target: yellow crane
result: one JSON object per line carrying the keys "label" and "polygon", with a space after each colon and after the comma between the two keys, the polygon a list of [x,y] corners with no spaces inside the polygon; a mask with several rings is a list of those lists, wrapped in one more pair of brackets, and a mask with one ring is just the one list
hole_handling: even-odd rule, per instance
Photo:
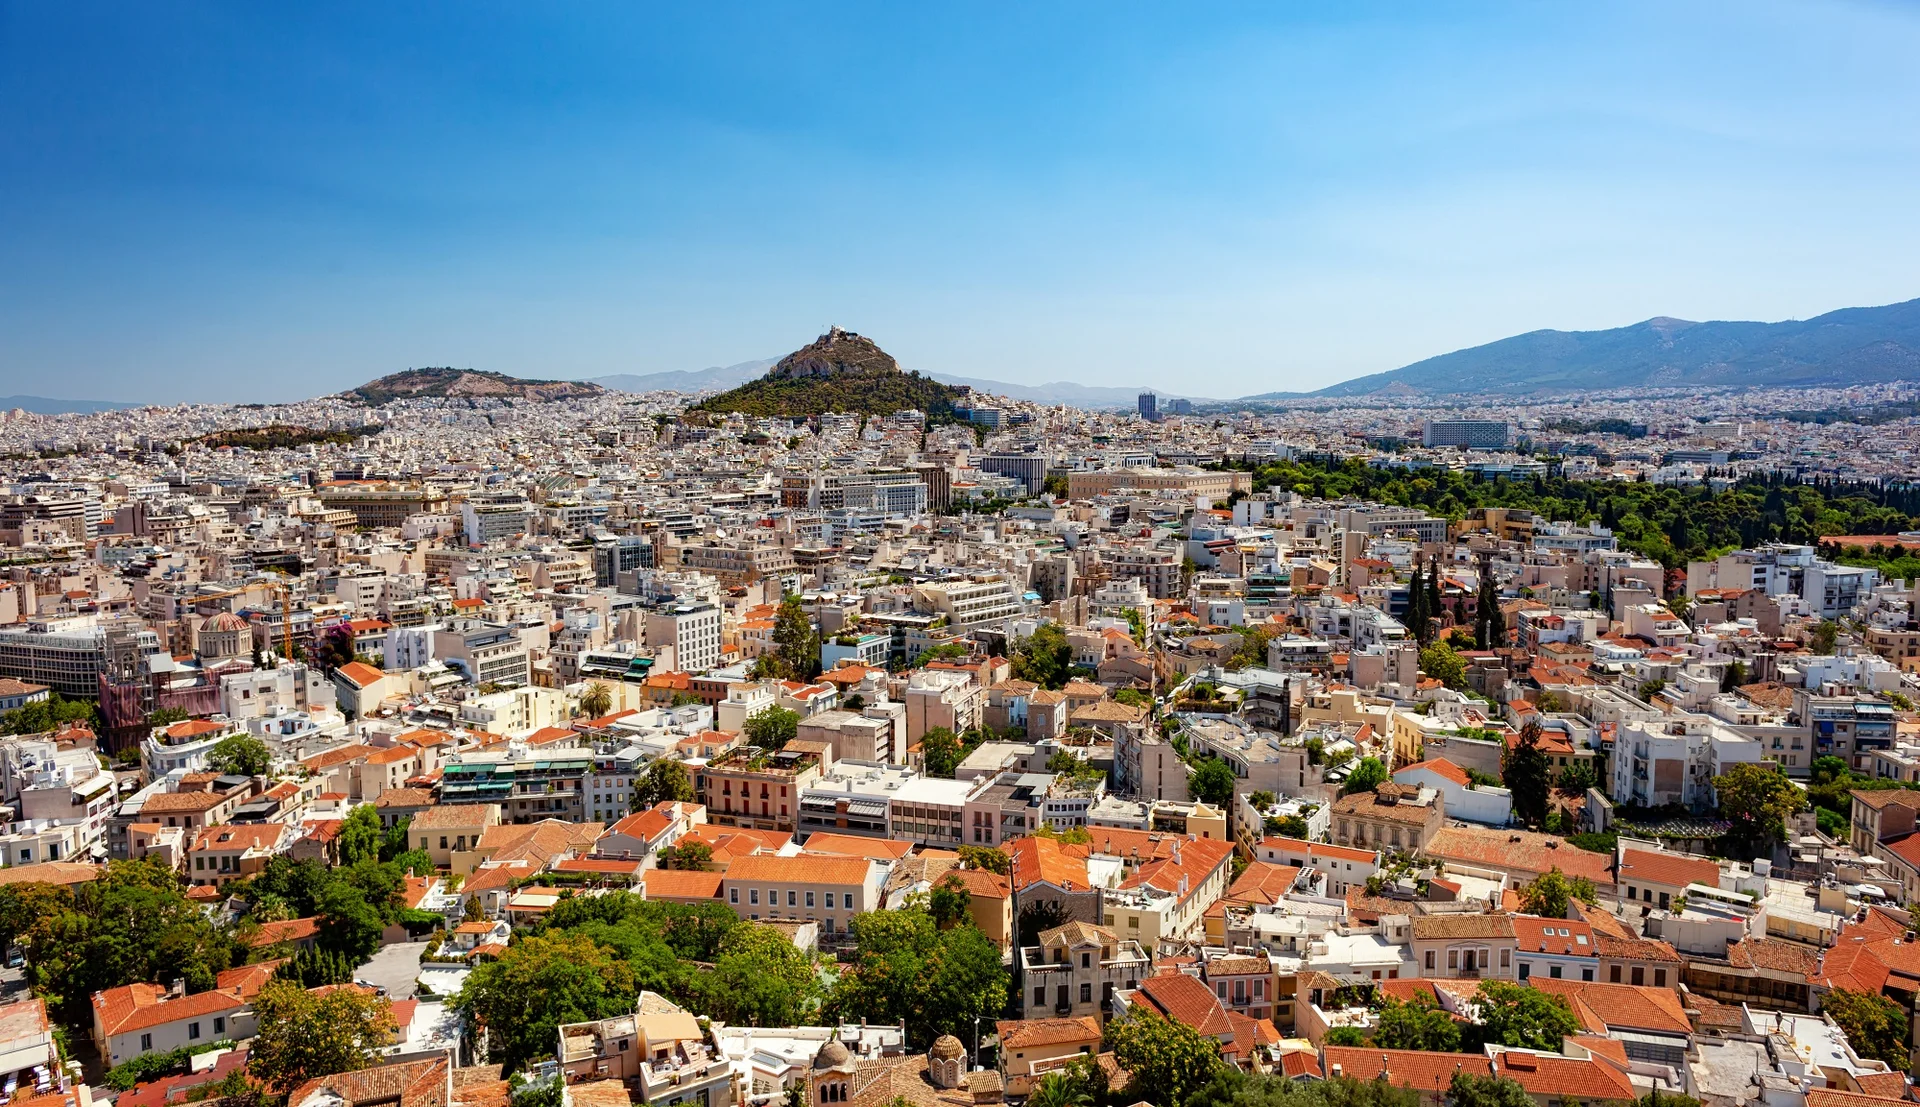
{"label": "yellow crane", "polygon": [[277,593],[281,601],[283,620],[281,651],[283,658],[292,660],[291,590],[286,583],[261,581],[240,587],[212,593],[198,594],[185,599],[187,606],[191,607],[201,602],[231,598],[242,595],[259,588],[264,588]]}

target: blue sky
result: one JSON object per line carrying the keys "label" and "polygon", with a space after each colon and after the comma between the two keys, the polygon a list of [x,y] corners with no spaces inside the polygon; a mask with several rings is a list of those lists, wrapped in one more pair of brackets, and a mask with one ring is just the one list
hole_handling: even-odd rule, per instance
{"label": "blue sky", "polygon": [[873,336],[910,368],[1012,381],[1073,380],[1214,396],[1314,387],[1535,328],[1596,329],[1654,317],[1779,319],[1920,296],[1920,7],[1890,4],[1771,4],[781,5],[0,3],[0,392],[138,401],[290,399],[335,390],[408,366],[450,364],[546,378],[697,368],[782,354],[835,323]]}

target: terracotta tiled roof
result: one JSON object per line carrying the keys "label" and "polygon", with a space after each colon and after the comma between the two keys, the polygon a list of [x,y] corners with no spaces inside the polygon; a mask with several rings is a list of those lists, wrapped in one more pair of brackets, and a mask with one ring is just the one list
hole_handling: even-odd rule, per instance
{"label": "terracotta tiled roof", "polygon": [[866,857],[883,860],[896,860],[911,852],[913,843],[895,839],[879,839],[850,835],[844,835],[827,832],[810,835],[802,847],[806,853],[846,856]]}
{"label": "terracotta tiled roof", "polygon": [[1604,890],[1615,887],[1610,856],[1572,847],[1559,837],[1523,831],[1446,827],[1435,833],[1424,851],[1429,855],[1443,860],[1493,868],[1511,873],[1542,874],[1556,867],[1569,876],[1585,877]]}
{"label": "terracotta tiled roof", "polygon": [[722,873],[693,870],[670,870],[656,868],[644,870],[640,876],[648,899],[699,900],[719,900],[724,877]]}
{"label": "terracotta tiled roof", "polygon": [[1531,981],[1535,989],[1564,997],[1585,1028],[1601,1034],[1619,1030],[1633,1030],[1686,1035],[1692,1032],[1691,1025],[1679,996],[1673,989],[1561,979],[1539,978]]}
{"label": "terracotta tiled roof", "polygon": [[1484,914],[1457,914],[1453,915],[1420,915],[1412,918],[1412,935],[1415,940],[1509,939],[1515,938],[1515,918],[1506,915]]}
{"label": "terracotta tiled roof", "polygon": [[1434,758],[1407,765],[1395,770],[1394,774],[1396,778],[1402,773],[1422,769],[1428,770],[1454,783],[1464,787],[1470,783],[1469,777],[1464,770],[1445,758]]}
{"label": "terracotta tiled roof", "polygon": [[1181,1023],[1208,1037],[1220,1037],[1231,1033],[1231,1026],[1214,992],[1199,980],[1184,973],[1177,972],[1150,977],[1140,982],[1136,1001],[1143,1001],[1173,1021]]}
{"label": "terracotta tiled roof", "polygon": [[1454,1053],[1351,1047],[1325,1046],[1322,1051],[1322,1067],[1330,1079],[1338,1066],[1340,1075],[1363,1081],[1385,1078],[1390,1084],[1423,1091],[1447,1087],[1456,1071],[1479,1076],[1490,1075],[1491,1067],[1488,1058],[1480,1054]]}
{"label": "terracotta tiled roof", "polygon": [[247,1002],[236,989],[216,989],[175,998],[168,998],[166,989],[156,984],[136,983],[95,993],[92,1002],[97,1022],[107,1035],[112,1036],[167,1024],[182,1019],[232,1012],[244,1006]]}
{"label": "terracotta tiled roof", "polygon": [[789,857],[756,854],[740,858],[732,862],[725,875],[728,880],[798,883],[849,886],[866,883],[875,862],[869,858],[803,854]]}
{"label": "terracotta tiled roof", "polygon": [[1818,953],[1809,947],[1793,942],[1776,939],[1745,938],[1728,948],[1728,961],[1735,969],[1762,969],[1810,977],[1818,968]]}
{"label": "terracotta tiled roof", "polygon": [[1711,861],[1677,854],[1628,849],[1623,851],[1619,869],[1619,881],[1645,883],[1681,888],[1691,883],[1698,883],[1717,888],[1720,874],[1719,866]]}
{"label": "terracotta tiled roof", "polygon": [[1623,1071],[1611,1064],[1598,1060],[1580,1060],[1552,1054],[1540,1054],[1517,1050],[1506,1050],[1494,1058],[1496,1074],[1514,1080],[1534,1096],[1568,1097],[1603,1100],[1635,1100],[1638,1092]]}
{"label": "terracotta tiled roof", "polygon": [[1571,956],[1596,956],[1596,951],[1591,928],[1586,922],[1564,919],[1552,919],[1523,915],[1514,917],[1512,921],[1519,950]]}
{"label": "terracotta tiled roof", "polygon": [[1098,1023],[1091,1015],[1074,1018],[1049,1018],[1000,1021],[996,1025],[1002,1049],[1027,1049],[1042,1046],[1061,1045],[1100,1040],[1102,1033]]}

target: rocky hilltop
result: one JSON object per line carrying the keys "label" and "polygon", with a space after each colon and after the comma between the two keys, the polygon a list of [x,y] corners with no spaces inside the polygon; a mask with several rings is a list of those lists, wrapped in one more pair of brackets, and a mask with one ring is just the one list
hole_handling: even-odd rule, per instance
{"label": "rocky hilltop", "polygon": [[899,374],[897,361],[882,350],[871,339],[835,326],[812,343],[780,359],[766,377],[772,379],[824,378],[849,374]]}
{"label": "rocky hilltop", "polygon": [[410,369],[383,377],[340,394],[375,406],[397,400],[424,398],[473,398],[518,399],[542,402],[589,397],[606,391],[601,386],[590,382],[522,379],[495,372],[457,369],[448,366]]}
{"label": "rocky hilltop", "polygon": [[717,414],[737,412],[757,416],[796,418],[832,412],[852,414],[884,415],[908,408],[924,412],[932,422],[953,421],[956,408],[968,394],[968,389],[944,384],[915,372],[902,372],[896,361],[869,338],[835,327],[810,344],[782,358],[763,377],[702,401],[690,410]]}

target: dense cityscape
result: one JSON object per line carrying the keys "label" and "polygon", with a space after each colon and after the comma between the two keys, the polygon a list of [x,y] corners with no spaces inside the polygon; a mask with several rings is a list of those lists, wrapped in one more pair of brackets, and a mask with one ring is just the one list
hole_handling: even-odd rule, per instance
{"label": "dense cityscape", "polygon": [[0,751],[8,1093],[157,1105],[207,1097],[319,1104],[1147,1104],[1273,1102],[1314,1084],[1386,1106],[1653,1101],[1850,1107],[1905,1097],[1920,969],[1907,903],[1920,895],[1920,679],[1913,433],[1911,386],[1597,394],[1570,400],[1300,400],[1209,411],[1144,392],[1131,412],[1039,405],[968,389],[930,393],[941,408],[747,415],[765,396],[878,394],[913,382],[860,336],[834,330],[748,387],[716,396],[585,388],[558,398],[451,374],[403,395],[394,379],[305,403],[7,415],[0,525]]}

